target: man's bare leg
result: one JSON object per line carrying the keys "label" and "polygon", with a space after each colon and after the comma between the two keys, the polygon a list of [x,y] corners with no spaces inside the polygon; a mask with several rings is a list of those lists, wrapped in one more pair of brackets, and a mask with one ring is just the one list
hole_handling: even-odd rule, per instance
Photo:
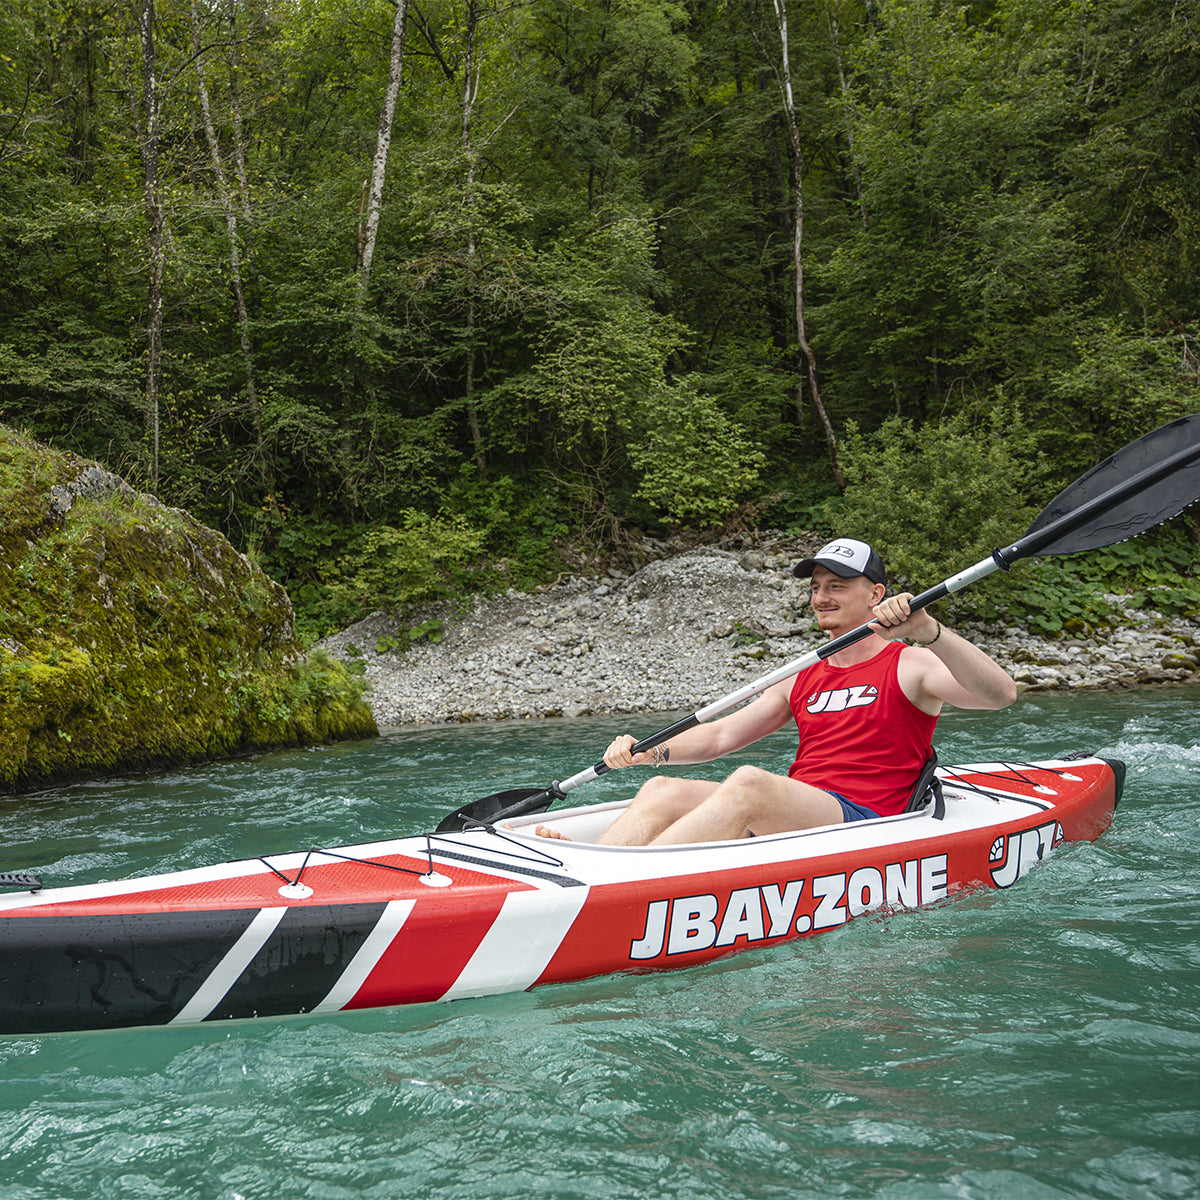
{"label": "man's bare leg", "polygon": [[665,830],[705,801],[720,786],[717,782],[681,779],[664,776],[656,776],[647,780],[628,807],[597,840],[599,845],[646,846]]}
{"label": "man's bare leg", "polygon": [[[646,782],[628,806],[596,841],[599,845],[644,846],[665,829],[705,800],[720,785],[712,781],[699,781],[656,776]],[[534,831],[537,836],[558,840],[570,840],[565,834],[547,825],[538,825]]]}
{"label": "man's bare leg", "polygon": [[751,765],[739,768],[698,804],[652,837],[648,844],[659,846],[735,839],[842,823],[844,815],[840,804],[830,793],[789,777],[776,775]]}
{"label": "man's bare leg", "polygon": [[[598,839],[598,845],[661,846],[737,839],[843,823],[844,815],[840,804],[830,793],[806,783],[750,766],[739,767],[722,784],[659,776],[648,780],[628,807]],[[543,824],[534,831],[540,836],[566,840],[563,834]]]}

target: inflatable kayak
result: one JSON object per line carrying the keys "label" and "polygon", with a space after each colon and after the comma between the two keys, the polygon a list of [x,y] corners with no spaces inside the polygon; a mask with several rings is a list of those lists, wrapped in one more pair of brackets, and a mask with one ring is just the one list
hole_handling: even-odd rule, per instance
{"label": "inflatable kayak", "polygon": [[[568,809],[447,833],[433,833],[365,845],[273,855],[146,878],[46,889],[36,876],[0,876],[12,890],[0,896],[0,1033],[39,1033],[323,1013],[496,994],[609,973],[684,968],[727,954],[837,928],[864,912],[917,908],[977,887],[1007,888],[1064,841],[1095,839],[1110,825],[1125,774],[1123,764],[1086,756],[1028,764],[998,763],[939,768],[940,793],[916,813],[790,834],[664,849],[604,847],[594,842],[626,801]],[[540,839],[532,831],[539,822],[556,825],[571,841]]]}

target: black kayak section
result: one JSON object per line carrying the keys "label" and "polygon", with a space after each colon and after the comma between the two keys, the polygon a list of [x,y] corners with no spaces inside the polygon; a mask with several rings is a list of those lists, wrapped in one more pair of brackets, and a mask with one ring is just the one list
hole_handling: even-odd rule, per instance
{"label": "black kayak section", "polygon": [[[215,997],[202,1019],[211,1020],[294,1014],[310,1010],[323,1000],[381,917],[384,903],[300,906],[284,910],[258,938],[250,927],[272,910],[248,909],[163,912],[106,915],[9,917],[0,923],[0,1030],[31,1034],[166,1024],[179,1015],[206,985]],[[249,937],[245,964],[236,955]]]}

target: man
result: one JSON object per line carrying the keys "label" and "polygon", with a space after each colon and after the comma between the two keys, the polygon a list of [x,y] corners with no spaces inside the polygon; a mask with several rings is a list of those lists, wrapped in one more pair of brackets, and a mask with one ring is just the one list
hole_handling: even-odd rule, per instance
{"label": "man", "polygon": [[[818,623],[831,639],[872,621],[876,632],[818,664],[768,689],[748,705],[716,721],[682,732],[654,750],[633,755],[634,738],[624,735],[614,740],[603,757],[609,767],[707,762],[739,750],[795,720],[801,737],[796,759],[785,777],[747,764],[719,782],[655,776],[644,784],[628,808],[599,839],[600,844],[654,846],[743,838],[889,815],[903,810],[931,748],[932,733],[943,704],[970,709],[1001,709],[1016,699],[1015,683],[992,659],[924,611],[910,610],[911,592],[885,599],[886,575],[881,557],[865,542],[839,538],[793,568],[795,576],[812,578],[811,602]],[[537,827],[541,836],[560,836],[547,826]]]}

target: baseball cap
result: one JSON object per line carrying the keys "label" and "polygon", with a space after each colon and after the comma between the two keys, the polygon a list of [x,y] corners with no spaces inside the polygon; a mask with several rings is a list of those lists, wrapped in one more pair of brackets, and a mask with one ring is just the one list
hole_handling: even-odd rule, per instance
{"label": "baseball cap", "polygon": [[810,577],[817,565],[824,566],[838,576],[845,578],[864,575],[873,583],[886,585],[886,573],[882,557],[868,544],[859,540],[843,538],[826,543],[813,557],[802,560],[793,569],[793,575],[802,578]]}

